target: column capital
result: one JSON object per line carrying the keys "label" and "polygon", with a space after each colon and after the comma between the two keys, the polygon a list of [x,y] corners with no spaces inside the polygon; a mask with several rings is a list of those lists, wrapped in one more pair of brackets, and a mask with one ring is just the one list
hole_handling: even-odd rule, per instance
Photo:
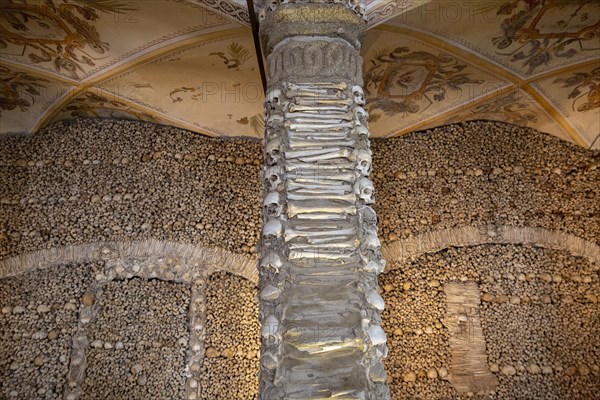
{"label": "column capital", "polygon": [[274,5],[265,5],[260,14],[261,20],[260,33],[266,55],[269,55],[279,43],[289,38],[298,37],[323,37],[343,39],[356,49],[360,49],[367,26],[360,8],[355,6],[356,3],[360,4],[359,0],[298,0],[294,1],[276,0]]}

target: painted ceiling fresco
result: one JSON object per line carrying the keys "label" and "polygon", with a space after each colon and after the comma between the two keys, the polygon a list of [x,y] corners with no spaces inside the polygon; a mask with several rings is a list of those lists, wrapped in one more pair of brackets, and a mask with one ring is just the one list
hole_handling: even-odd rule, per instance
{"label": "painted ceiling fresco", "polygon": [[[263,136],[262,105],[264,98],[245,0],[2,0],[0,19],[0,132],[35,132],[51,122],[80,117],[125,118],[178,126],[211,136]],[[365,87],[373,137],[391,137],[452,122],[480,119],[503,121],[532,127],[585,147],[600,148],[600,3],[596,0],[489,0],[478,2],[451,2],[440,0],[365,0],[369,29],[363,50]]]}

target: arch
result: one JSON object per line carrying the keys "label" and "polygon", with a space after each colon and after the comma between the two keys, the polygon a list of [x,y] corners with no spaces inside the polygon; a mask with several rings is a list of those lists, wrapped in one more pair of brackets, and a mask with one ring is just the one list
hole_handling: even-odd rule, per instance
{"label": "arch", "polygon": [[[521,227],[505,225],[501,226],[467,226],[438,230],[382,245],[382,254],[387,261],[404,261],[416,258],[427,253],[435,253],[450,247],[461,247],[488,244],[521,244],[559,250],[566,250],[574,255],[587,258],[596,263],[596,268],[600,268],[600,246],[577,236],[557,230],[553,230],[537,227]],[[395,269],[391,264],[390,270]]]}
{"label": "arch", "polygon": [[254,283],[258,283],[258,274],[256,258],[236,253],[220,248],[211,248],[192,244],[152,239],[127,242],[99,242],[77,245],[71,245],[25,253],[0,261],[0,279],[39,269],[49,268],[56,265],[87,261],[134,260],[138,262],[151,259],[176,258],[183,261],[184,266],[194,275],[207,275],[219,271],[225,271],[249,280]]}

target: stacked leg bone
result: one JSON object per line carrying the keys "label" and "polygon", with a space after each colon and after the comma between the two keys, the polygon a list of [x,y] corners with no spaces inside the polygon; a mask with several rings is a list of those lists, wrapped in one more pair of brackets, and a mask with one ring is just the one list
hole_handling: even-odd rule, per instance
{"label": "stacked leg bone", "polygon": [[265,149],[265,186],[261,273],[261,312],[263,320],[263,352],[261,360],[261,391],[265,399],[290,398],[313,398],[384,399],[389,396],[385,383],[386,375],[381,361],[387,352],[385,335],[380,327],[379,313],[383,308],[383,301],[379,295],[376,276],[385,266],[379,252],[375,214],[372,208],[374,188],[368,177],[371,169],[371,156],[368,139],[367,116],[362,89],[344,82],[304,83],[284,83],[270,90],[267,97],[267,133]]}

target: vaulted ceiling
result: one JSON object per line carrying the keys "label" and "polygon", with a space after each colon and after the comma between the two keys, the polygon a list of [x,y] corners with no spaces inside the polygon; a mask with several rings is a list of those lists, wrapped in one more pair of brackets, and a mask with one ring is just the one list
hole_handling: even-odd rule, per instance
{"label": "vaulted ceiling", "polygon": [[[178,126],[212,136],[262,136],[264,95],[245,0],[2,0],[0,24],[0,78],[3,82],[0,97],[0,132],[35,132],[51,122],[79,117],[129,118]],[[365,84],[372,136],[390,137],[451,122],[481,119],[502,121],[535,128],[588,148],[600,148],[600,3],[596,0],[491,0],[479,2],[448,2],[444,0],[365,0],[370,29],[363,48]]]}

